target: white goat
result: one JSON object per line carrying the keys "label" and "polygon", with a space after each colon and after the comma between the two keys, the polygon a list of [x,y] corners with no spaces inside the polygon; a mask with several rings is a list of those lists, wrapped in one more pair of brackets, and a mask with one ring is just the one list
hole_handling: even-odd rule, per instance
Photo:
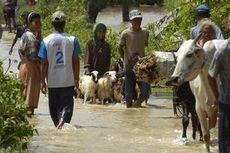
{"label": "white goat", "polygon": [[100,101],[102,101],[103,104],[105,104],[106,100],[111,100],[111,96],[113,91],[112,90],[112,75],[108,72],[106,72],[103,77],[98,80],[98,89],[97,94]]}
{"label": "white goat", "polygon": [[98,73],[97,71],[93,71],[88,75],[84,75],[80,78],[79,87],[79,92],[80,92],[79,94],[84,96],[84,100],[83,103],[86,104],[87,98],[92,98],[92,102],[95,103],[96,101],[96,94],[98,86]]}

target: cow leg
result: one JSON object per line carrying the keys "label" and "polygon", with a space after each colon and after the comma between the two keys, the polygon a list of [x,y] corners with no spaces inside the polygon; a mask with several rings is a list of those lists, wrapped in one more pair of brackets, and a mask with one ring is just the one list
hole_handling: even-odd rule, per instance
{"label": "cow leg", "polygon": [[183,102],[182,101],[183,115],[182,121],[183,129],[182,138],[187,138],[187,128],[189,124],[189,118],[187,109],[187,105]]}
{"label": "cow leg", "polygon": [[200,134],[200,141],[202,141],[203,137],[203,136],[199,120],[195,109],[195,103],[194,103],[190,106],[189,111],[191,113],[191,117],[192,125],[193,132],[192,136],[195,141],[196,138],[196,131],[198,130]]}
{"label": "cow leg", "polygon": [[208,124],[206,117],[207,116],[205,112],[205,110],[200,109],[202,108],[196,107],[196,109],[201,125],[202,130],[204,135],[204,140],[206,147],[207,152],[210,153],[210,134]]}
{"label": "cow leg", "polygon": [[198,117],[196,113],[196,116],[197,128],[200,134],[200,141],[203,141],[203,132],[202,131],[200,122]]}
{"label": "cow leg", "polygon": [[196,138],[196,129],[197,125],[196,118],[195,114],[192,112],[190,112],[191,114],[192,130],[192,136],[194,141]]}
{"label": "cow leg", "polygon": [[192,136],[195,141],[196,137],[196,131],[198,130],[200,134],[200,141],[204,140],[203,139],[203,136],[201,128],[198,117],[195,110],[192,110],[191,113],[192,126],[193,130],[193,135]]}
{"label": "cow leg", "polygon": [[217,107],[213,108],[210,108],[208,116],[209,120],[209,129],[215,128],[217,120]]}

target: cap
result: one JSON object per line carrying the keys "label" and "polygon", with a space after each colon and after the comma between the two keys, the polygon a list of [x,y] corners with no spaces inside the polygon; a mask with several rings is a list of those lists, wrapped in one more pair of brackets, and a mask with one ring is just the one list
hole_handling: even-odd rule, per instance
{"label": "cap", "polygon": [[129,15],[130,20],[133,20],[135,18],[142,18],[142,13],[138,10],[132,10],[129,14]]}
{"label": "cap", "polygon": [[204,12],[209,11],[209,9],[207,5],[203,4],[201,5],[199,5],[198,8],[197,6],[195,10],[197,11],[195,12]]}
{"label": "cap", "polygon": [[66,19],[66,15],[61,11],[56,11],[52,16],[52,21],[55,22],[64,22]]}

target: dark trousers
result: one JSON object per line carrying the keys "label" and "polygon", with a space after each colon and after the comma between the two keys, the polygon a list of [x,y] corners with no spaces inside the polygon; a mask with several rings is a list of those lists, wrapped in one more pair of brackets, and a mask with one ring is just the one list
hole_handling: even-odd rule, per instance
{"label": "dark trousers", "polygon": [[136,81],[136,77],[134,72],[131,70],[125,72],[125,94],[126,106],[128,107],[132,107],[132,102],[135,98],[136,100],[136,92],[135,88],[137,83],[140,90],[140,96],[137,100],[137,105],[140,106],[141,106],[141,103],[147,98],[149,98],[150,84],[142,81]]}
{"label": "dark trousers", "polygon": [[55,126],[57,126],[59,123],[60,119],[64,119],[65,124],[66,123],[70,123],[72,117],[73,111],[74,102],[73,98],[74,92],[74,87],[66,87],[62,88],[49,88],[49,108],[50,114]]}
{"label": "dark trousers", "polygon": [[227,104],[220,103],[219,108],[220,106],[219,113],[219,153],[230,153],[230,105],[225,105]]}

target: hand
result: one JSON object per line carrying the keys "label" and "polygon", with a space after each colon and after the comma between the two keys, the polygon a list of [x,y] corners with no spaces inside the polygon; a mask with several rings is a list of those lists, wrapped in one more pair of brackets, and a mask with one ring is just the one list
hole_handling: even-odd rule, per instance
{"label": "hand", "polygon": [[75,80],[75,89],[78,89],[79,87],[79,79]]}
{"label": "hand", "polygon": [[48,93],[47,92],[47,86],[45,82],[44,81],[41,85],[41,92],[44,94]]}
{"label": "hand", "polygon": [[11,49],[10,48],[9,55],[12,55],[13,50]]}

